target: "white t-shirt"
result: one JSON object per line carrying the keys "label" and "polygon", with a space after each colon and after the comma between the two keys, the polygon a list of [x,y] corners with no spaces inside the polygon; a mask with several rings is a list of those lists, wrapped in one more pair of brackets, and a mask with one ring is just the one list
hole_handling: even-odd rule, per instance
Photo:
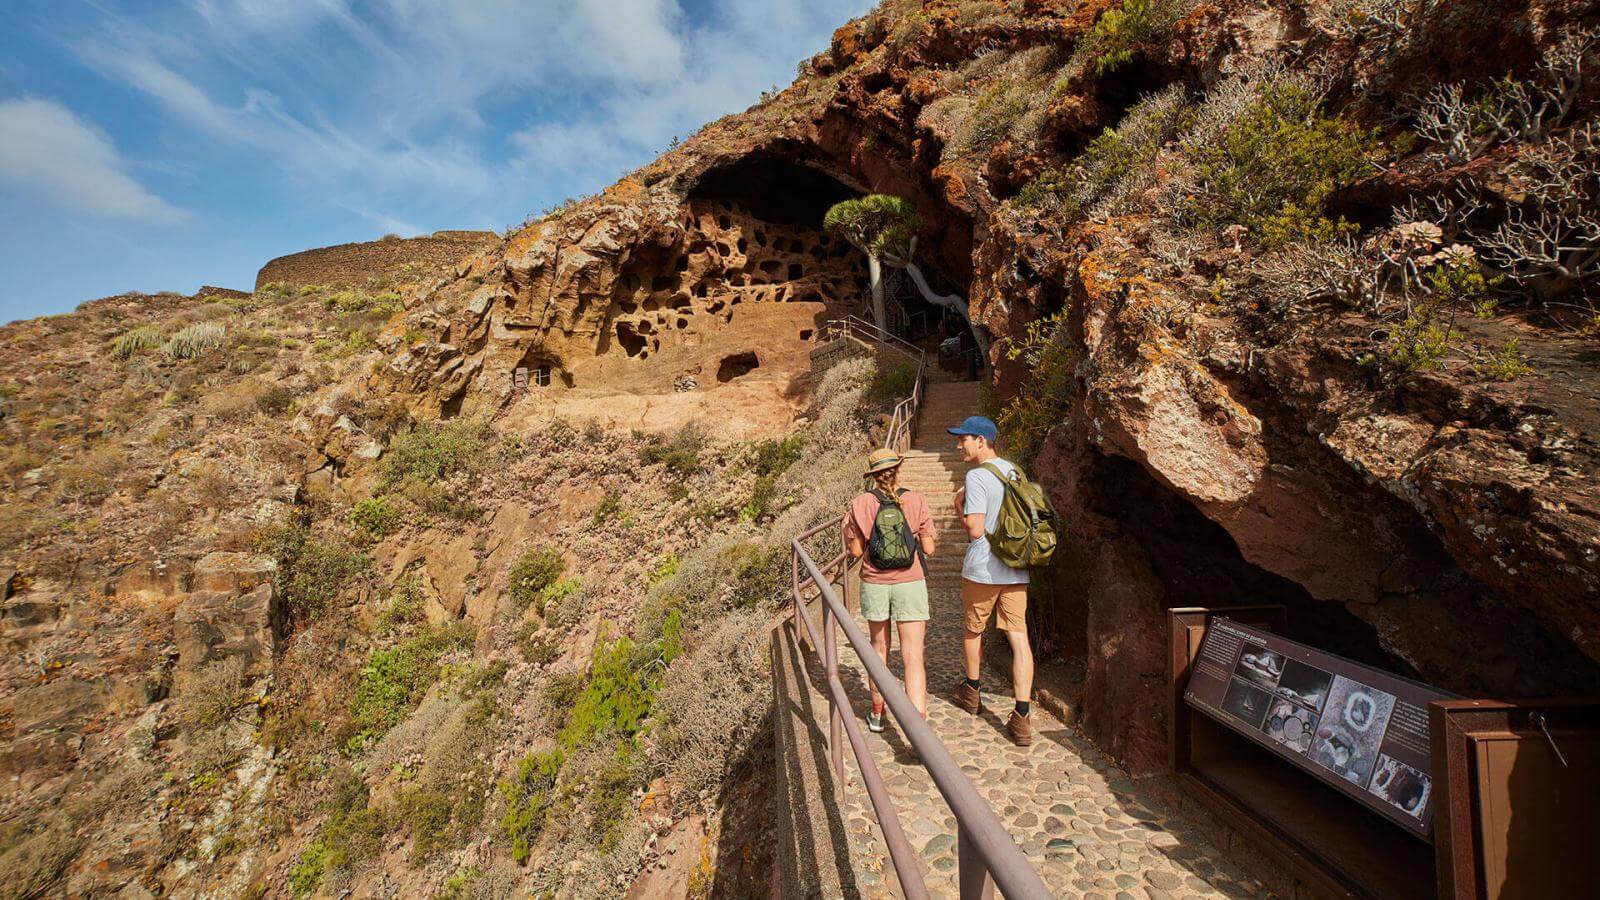
{"label": "white t-shirt", "polygon": [[[1028,571],[1007,566],[993,556],[987,536],[995,528],[1004,495],[1005,487],[996,475],[980,467],[974,467],[965,475],[964,515],[981,514],[985,516],[985,536],[972,540],[964,558],[962,577],[967,580],[984,584],[1025,584],[1029,582]],[[1009,476],[1017,468],[1010,461],[995,457],[990,463]]]}

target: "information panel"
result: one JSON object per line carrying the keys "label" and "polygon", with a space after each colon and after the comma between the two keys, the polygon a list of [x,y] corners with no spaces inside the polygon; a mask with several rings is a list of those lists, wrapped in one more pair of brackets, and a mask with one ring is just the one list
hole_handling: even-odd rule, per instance
{"label": "information panel", "polygon": [[1427,704],[1435,699],[1454,699],[1453,695],[1218,616],[1211,619],[1188,682],[1186,701],[1428,841],[1433,801]]}

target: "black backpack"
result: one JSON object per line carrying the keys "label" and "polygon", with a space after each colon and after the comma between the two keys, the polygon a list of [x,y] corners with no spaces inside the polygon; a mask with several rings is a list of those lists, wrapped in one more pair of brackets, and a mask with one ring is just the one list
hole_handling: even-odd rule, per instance
{"label": "black backpack", "polygon": [[[909,569],[915,561],[918,548],[917,540],[907,520],[898,498],[889,496],[875,489],[870,492],[879,499],[880,504],[867,545],[868,557],[874,568],[881,570]],[[897,493],[903,496],[908,491],[902,487]]]}

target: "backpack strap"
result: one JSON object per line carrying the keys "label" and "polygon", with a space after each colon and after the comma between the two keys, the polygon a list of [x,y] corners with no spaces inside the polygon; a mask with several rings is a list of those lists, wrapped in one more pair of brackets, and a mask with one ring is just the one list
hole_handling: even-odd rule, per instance
{"label": "backpack strap", "polygon": [[991,463],[986,462],[980,465],[981,468],[990,472],[996,476],[1001,482],[1003,486],[1009,487],[1013,478],[1020,477],[1020,468],[1013,469],[1013,473],[1010,477],[1004,473]]}

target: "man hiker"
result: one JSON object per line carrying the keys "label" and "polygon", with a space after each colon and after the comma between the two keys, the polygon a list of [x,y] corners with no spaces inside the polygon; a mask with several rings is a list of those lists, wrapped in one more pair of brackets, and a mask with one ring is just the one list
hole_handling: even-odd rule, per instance
{"label": "man hiker", "polygon": [[[897,486],[901,457],[892,449],[878,449],[869,454],[865,477],[871,480],[870,489],[854,497],[849,506],[844,527],[844,543],[851,557],[861,559],[861,611],[868,622],[871,644],[878,655],[887,665],[891,621],[898,630],[906,694],[920,713],[926,718],[926,677],[924,659],[924,641],[929,613],[929,602],[922,557],[935,553],[936,532],[927,503],[922,494]],[[870,731],[884,731],[884,701],[875,683],[871,685],[872,711],[867,720]]]}
{"label": "man hiker", "polygon": [[957,437],[956,446],[965,461],[974,466],[965,476],[965,485],[955,493],[955,507],[971,540],[962,566],[962,595],[965,630],[963,644],[964,679],[956,690],[955,703],[972,714],[981,712],[980,671],[982,639],[992,612],[998,628],[1005,633],[1013,654],[1012,676],[1015,706],[1006,727],[1017,746],[1030,746],[1034,736],[1029,714],[1034,665],[1026,628],[1028,571],[1006,565],[993,554],[988,537],[998,520],[1006,486],[991,468],[1010,478],[1018,467],[996,454],[997,427],[991,419],[974,415],[949,432]]}

